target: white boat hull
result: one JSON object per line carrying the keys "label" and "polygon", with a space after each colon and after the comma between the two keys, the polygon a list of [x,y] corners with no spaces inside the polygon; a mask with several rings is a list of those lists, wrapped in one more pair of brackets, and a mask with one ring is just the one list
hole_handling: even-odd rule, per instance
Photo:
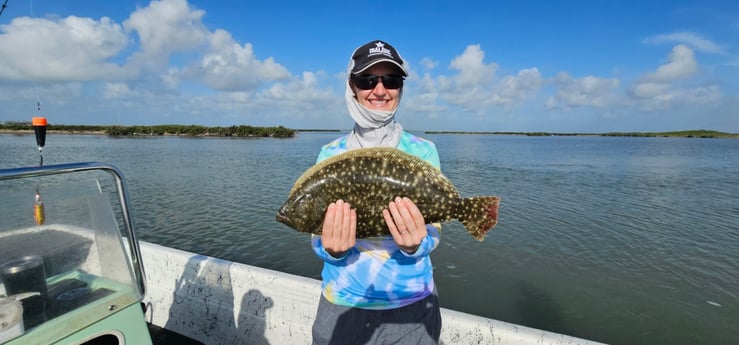
{"label": "white boat hull", "polygon": [[[311,344],[311,329],[320,295],[320,284],[317,280],[205,256],[141,241],[142,260],[146,269],[147,290],[144,302],[148,305],[147,320],[153,324],[184,335],[207,344]],[[440,343],[447,344],[599,344],[591,341],[513,324],[442,308],[443,325]]]}

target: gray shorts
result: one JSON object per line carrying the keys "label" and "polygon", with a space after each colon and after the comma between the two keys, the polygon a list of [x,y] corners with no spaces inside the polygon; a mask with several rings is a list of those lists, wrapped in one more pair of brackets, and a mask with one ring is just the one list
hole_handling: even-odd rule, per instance
{"label": "gray shorts", "polygon": [[315,321],[312,329],[313,345],[364,344],[438,344],[441,328],[441,318],[437,292],[419,301],[404,307],[386,310],[373,310],[354,308],[336,305],[329,302],[322,296],[319,303]]}

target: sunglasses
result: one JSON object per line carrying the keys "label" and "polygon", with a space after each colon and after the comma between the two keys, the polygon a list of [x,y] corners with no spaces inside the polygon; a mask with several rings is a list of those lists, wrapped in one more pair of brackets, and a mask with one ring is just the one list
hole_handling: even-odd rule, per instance
{"label": "sunglasses", "polygon": [[364,75],[352,76],[351,80],[356,87],[363,90],[370,90],[375,88],[378,83],[378,81],[380,78],[385,89],[400,89],[403,85],[404,77],[400,75],[394,75],[390,74],[381,76],[371,74]]}

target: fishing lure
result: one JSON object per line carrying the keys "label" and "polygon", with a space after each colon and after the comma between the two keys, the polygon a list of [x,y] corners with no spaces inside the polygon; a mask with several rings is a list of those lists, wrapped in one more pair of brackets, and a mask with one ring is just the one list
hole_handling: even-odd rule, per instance
{"label": "fishing lure", "polygon": [[38,190],[37,190],[35,195],[34,206],[34,217],[36,224],[41,225],[43,225],[45,221],[45,214],[44,205]]}

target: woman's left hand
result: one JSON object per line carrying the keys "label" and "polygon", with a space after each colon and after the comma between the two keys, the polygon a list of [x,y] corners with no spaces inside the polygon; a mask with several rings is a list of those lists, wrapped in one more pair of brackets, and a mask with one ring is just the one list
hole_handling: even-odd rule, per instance
{"label": "woman's left hand", "polygon": [[396,197],[396,200],[390,202],[387,209],[383,209],[383,215],[389,230],[395,242],[399,248],[409,254],[415,253],[422,240],[427,236],[427,230],[425,221],[423,216],[415,203],[406,197]]}

